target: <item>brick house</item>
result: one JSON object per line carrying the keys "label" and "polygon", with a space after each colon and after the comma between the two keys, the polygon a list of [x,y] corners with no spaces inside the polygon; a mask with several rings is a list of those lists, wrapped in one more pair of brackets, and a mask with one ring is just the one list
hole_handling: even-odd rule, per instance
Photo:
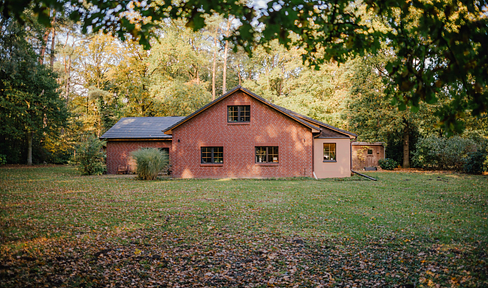
{"label": "brick house", "polygon": [[154,147],[168,149],[172,166],[172,176],[178,178],[259,178],[282,177],[315,177],[319,178],[342,177],[349,177],[351,172],[351,142],[357,135],[337,128],[278,106],[243,88],[238,86],[230,91],[186,117],[151,117],[123,118],[100,138],[107,140],[107,169],[110,174],[116,173],[118,165],[130,165],[129,153],[141,147]]}

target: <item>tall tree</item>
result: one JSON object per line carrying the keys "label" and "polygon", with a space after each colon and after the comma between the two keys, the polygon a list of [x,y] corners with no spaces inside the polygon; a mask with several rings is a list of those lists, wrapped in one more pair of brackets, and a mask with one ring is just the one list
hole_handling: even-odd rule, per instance
{"label": "tall tree", "polygon": [[[223,76],[222,93],[225,94],[227,90],[226,84],[227,78],[227,59],[228,55],[229,43],[228,39],[225,40],[224,51],[223,71]],[[226,30],[225,32],[225,36],[227,39],[230,35],[231,31],[231,26],[233,18],[229,17],[227,20]]]}
{"label": "tall tree", "polygon": [[[392,79],[389,89],[402,91],[396,94],[397,104],[402,110],[409,106],[418,109],[421,101],[433,104],[437,99],[438,92],[449,87],[460,87],[462,93],[452,95],[455,101],[448,107],[438,112],[447,131],[459,131],[461,126],[456,124],[466,110],[476,116],[488,111],[488,53],[488,16],[486,12],[488,0],[472,1],[429,1],[417,0],[367,1],[363,3],[353,0],[314,2],[299,0],[271,0],[264,9],[252,4],[245,5],[239,0],[226,1],[224,5],[215,5],[210,1],[189,0],[176,3],[172,1],[142,2],[137,5],[121,5],[116,1],[99,1],[89,0],[82,3],[77,0],[54,1],[50,0],[24,1],[22,5],[17,5],[15,0],[3,0],[0,11],[4,17],[24,20],[23,12],[31,3],[40,23],[49,25],[48,7],[60,10],[70,7],[69,14],[72,19],[80,20],[84,31],[111,31],[124,40],[129,33],[148,48],[154,28],[160,26],[164,18],[185,19],[187,26],[197,30],[206,25],[206,16],[219,14],[226,18],[233,14],[241,24],[231,37],[235,43],[243,47],[249,52],[259,43],[268,43],[276,39],[287,47],[299,47],[304,49],[303,58],[311,65],[323,63],[332,59],[345,63],[351,55],[362,56],[366,53],[375,53],[385,47],[394,54],[385,67]],[[362,9],[379,19],[387,29],[376,29],[364,20]]]}
{"label": "tall tree", "polygon": [[[27,39],[37,38],[37,43],[42,42],[42,32],[34,28],[27,31],[13,21],[0,18],[2,31],[0,38],[0,114],[3,124],[0,128],[0,134],[4,141],[2,149],[12,152],[18,149],[18,143],[26,142],[26,157],[28,165],[32,165],[34,140],[38,142],[48,134],[59,133],[58,127],[63,126],[68,116],[66,108],[59,94],[56,78],[52,71],[39,63],[39,57],[35,52],[31,43]],[[4,153],[10,156],[15,153]]]}
{"label": "tall tree", "polygon": [[419,131],[424,134],[429,133],[434,133],[437,119],[434,117],[435,107],[422,105],[420,109],[415,113],[409,110],[399,111],[391,103],[391,99],[395,95],[386,95],[390,91],[385,88],[383,78],[388,76],[385,68],[386,56],[380,54],[377,56],[371,56],[355,59],[354,68],[354,72],[351,83],[350,97],[343,117],[348,123],[348,129],[355,132],[359,135],[358,140],[375,142],[379,141],[386,142],[392,137],[400,137],[402,142],[403,150],[403,168],[410,168],[410,152],[413,148],[410,137],[411,133],[415,131]]}

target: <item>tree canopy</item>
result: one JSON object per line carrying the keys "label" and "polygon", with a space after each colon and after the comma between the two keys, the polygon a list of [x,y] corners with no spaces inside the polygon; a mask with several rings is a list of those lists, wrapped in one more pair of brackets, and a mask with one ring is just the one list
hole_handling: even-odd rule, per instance
{"label": "tree canopy", "polygon": [[184,19],[187,27],[197,30],[206,26],[209,16],[219,14],[226,18],[232,15],[240,25],[228,38],[250,53],[259,44],[266,44],[275,39],[286,47],[298,47],[303,49],[302,59],[309,65],[317,65],[332,59],[343,63],[349,57],[385,51],[393,56],[385,66],[388,74],[385,80],[400,110],[410,107],[414,111],[419,110],[419,102],[436,103],[438,93],[455,87],[457,91],[438,113],[446,130],[460,132],[462,128],[458,121],[466,111],[476,116],[488,110],[488,32],[488,1],[456,1],[393,0],[383,1],[368,0],[363,3],[352,0],[318,1],[277,0],[269,1],[264,7],[235,0],[220,2],[205,0],[169,1],[101,1],[55,0],[27,1],[2,0],[0,11],[3,17],[25,21],[23,11],[31,6],[40,23],[50,26],[50,8],[66,12],[70,18],[81,23],[82,30],[96,32],[100,30],[112,33],[124,41],[129,34],[149,49],[151,38],[158,35],[154,31],[167,19]]}

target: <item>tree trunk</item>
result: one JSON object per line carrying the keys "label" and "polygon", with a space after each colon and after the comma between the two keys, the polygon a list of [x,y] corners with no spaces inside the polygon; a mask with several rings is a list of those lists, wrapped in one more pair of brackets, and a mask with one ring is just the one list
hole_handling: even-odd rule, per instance
{"label": "tree trunk", "polygon": [[[227,39],[225,42],[224,55],[223,74],[223,84],[222,93],[225,94],[226,92],[226,76],[227,60],[228,46],[229,42]],[[232,19],[229,17],[227,24],[226,38],[227,37],[229,37],[230,32],[230,28]]]}
{"label": "tree trunk", "polygon": [[33,134],[34,133],[29,130],[27,132],[27,146],[28,144],[27,151],[27,165],[32,165],[32,148]]}
{"label": "tree trunk", "polygon": [[407,125],[404,130],[403,135],[403,168],[410,168],[409,155],[409,129],[408,125]]}
{"label": "tree trunk", "polygon": [[40,64],[43,65],[44,57],[46,49],[47,43],[48,38],[50,34],[50,30],[48,29],[47,29],[43,37],[43,41],[40,54],[39,59]]}
{"label": "tree trunk", "polygon": [[215,31],[214,40],[214,50],[213,59],[212,78],[212,101],[215,100],[216,96],[215,80],[216,72],[216,68],[217,42],[218,26]]}
{"label": "tree trunk", "polygon": [[68,58],[68,66],[67,70],[66,91],[66,104],[68,108],[69,101],[70,85],[70,80],[71,62],[71,54]]}
{"label": "tree trunk", "polygon": [[53,11],[53,19],[51,23],[52,27],[52,37],[51,46],[50,61],[50,65],[52,71],[53,69],[55,52],[55,44],[56,34],[54,25],[56,20],[55,11],[54,9]]}

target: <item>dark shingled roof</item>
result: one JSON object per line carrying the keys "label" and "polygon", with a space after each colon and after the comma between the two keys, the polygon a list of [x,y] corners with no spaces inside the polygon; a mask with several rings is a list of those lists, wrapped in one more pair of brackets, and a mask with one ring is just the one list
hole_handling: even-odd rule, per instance
{"label": "dark shingled roof", "polygon": [[171,117],[125,117],[120,119],[116,124],[100,137],[102,139],[172,139],[171,135],[164,134],[163,131],[186,117],[181,117],[173,116]]}

